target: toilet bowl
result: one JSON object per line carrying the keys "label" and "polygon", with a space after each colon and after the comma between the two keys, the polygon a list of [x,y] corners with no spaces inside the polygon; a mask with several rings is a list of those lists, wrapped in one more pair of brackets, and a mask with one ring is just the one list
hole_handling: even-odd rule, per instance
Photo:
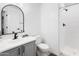
{"label": "toilet bowl", "polygon": [[44,43],[41,43],[36,46],[38,47],[37,54],[39,56],[48,56],[49,54],[49,46],[48,45]]}
{"label": "toilet bowl", "polygon": [[49,54],[49,47],[46,43],[44,39],[45,38],[43,38],[39,35],[37,35],[36,46],[37,44],[37,55],[40,56],[48,56]]}

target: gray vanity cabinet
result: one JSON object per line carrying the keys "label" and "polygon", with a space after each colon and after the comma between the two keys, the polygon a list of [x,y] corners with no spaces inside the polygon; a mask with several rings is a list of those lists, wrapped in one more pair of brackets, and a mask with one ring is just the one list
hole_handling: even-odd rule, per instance
{"label": "gray vanity cabinet", "polygon": [[20,55],[20,51],[18,46],[17,48],[15,48],[5,51],[1,53],[0,52],[0,56],[16,56]]}
{"label": "gray vanity cabinet", "polygon": [[28,43],[23,46],[25,47],[24,50],[23,56],[36,56],[36,46],[35,41]]}
{"label": "gray vanity cabinet", "polygon": [[0,56],[36,56],[36,46],[35,41],[31,41],[33,42],[27,43],[25,44],[12,49],[5,51],[1,53],[0,52]]}

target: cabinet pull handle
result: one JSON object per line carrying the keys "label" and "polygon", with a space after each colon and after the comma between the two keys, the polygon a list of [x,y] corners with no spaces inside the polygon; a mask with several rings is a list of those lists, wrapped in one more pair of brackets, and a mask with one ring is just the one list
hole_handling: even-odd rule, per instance
{"label": "cabinet pull handle", "polygon": [[25,46],[23,46],[23,54],[25,51]]}
{"label": "cabinet pull handle", "polygon": [[20,48],[18,48],[18,55],[20,55]]}
{"label": "cabinet pull handle", "polygon": [[25,52],[25,46],[21,46],[21,48],[22,56]]}

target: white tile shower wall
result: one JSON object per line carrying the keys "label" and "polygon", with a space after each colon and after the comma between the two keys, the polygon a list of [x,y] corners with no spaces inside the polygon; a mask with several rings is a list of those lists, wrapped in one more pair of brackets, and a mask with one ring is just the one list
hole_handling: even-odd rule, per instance
{"label": "white tile shower wall", "polygon": [[[60,42],[61,44],[60,43],[61,48],[62,49],[60,50],[65,49],[66,51],[71,48],[71,50],[74,50],[72,51],[76,50],[75,51],[78,50],[79,50],[79,45],[78,47],[79,43],[79,4],[75,4],[77,5],[73,5],[65,8],[69,10],[66,12],[64,11],[66,10],[60,9],[60,23],[61,21],[60,26]],[[63,23],[67,24],[66,25],[66,27],[63,27],[62,24]],[[75,52],[75,55],[77,52],[79,51]],[[73,51],[72,53],[74,53]],[[67,49],[66,50],[66,48],[67,48]],[[78,52],[78,54],[79,54],[79,53]]]}

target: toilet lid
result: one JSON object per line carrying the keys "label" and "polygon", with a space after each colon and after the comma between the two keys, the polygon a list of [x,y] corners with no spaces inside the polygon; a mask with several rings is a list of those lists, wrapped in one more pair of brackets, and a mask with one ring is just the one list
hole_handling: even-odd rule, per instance
{"label": "toilet lid", "polygon": [[38,44],[38,47],[41,49],[49,49],[48,45],[43,43],[39,43],[41,44]]}

